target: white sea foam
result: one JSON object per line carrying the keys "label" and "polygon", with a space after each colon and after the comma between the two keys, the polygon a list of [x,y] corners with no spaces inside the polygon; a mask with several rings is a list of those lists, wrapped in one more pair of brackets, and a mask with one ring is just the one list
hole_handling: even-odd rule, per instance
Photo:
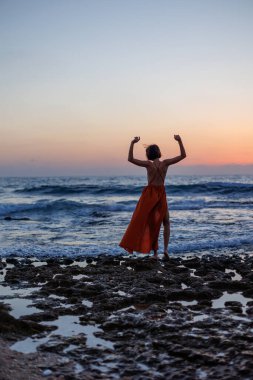
{"label": "white sea foam", "polygon": [[[82,245],[78,246],[63,246],[65,245],[58,246],[56,245],[38,246],[31,244],[21,246],[17,244],[16,246],[12,245],[11,247],[0,248],[0,257],[6,257],[14,254],[21,257],[30,257],[31,255],[42,258],[49,257],[73,257],[71,258],[86,256],[97,256],[102,254],[119,255],[125,254],[125,251],[120,248],[117,244],[113,245],[114,244],[100,245],[100,244],[89,246]],[[225,253],[229,253],[229,248],[240,249],[244,246],[253,248],[253,238],[249,237],[244,237],[240,238],[232,238],[224,240],[224,239],[214,241],[212,240],[207,240],[200,242],[191,242],[181,243],[172,242],[170,245],[170,253],[172,254],[199,253],[219,250]]]}

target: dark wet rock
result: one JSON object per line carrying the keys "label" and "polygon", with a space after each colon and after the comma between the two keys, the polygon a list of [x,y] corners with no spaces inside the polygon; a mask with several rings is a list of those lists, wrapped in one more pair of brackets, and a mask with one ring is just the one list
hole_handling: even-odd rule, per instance
{"label": "dark wet rock", "polygon": [[242,293],[244,297],[246,297],[253,298],[253,286],[252,286],[248,288],[249,289],[242,292],[244,293]]}
{"label": "dark wet rock", "polygon": [[15,267],[15,265],[19,265],[19,262],[17,258],[8,257],[7,259],[6,257],[6,263],[9,264],[13,264]]}
{"label": "dark wet rock", "polygon": [[251,272],[249,273],[248,273],[244,276],[245,278],[245,280],[252,281],[253,283],[253,273]]}
{"label": "dark wet rock", "polygon": [[175,266],[171,268],[171,272],[174,274],[186,273],[190,273],[189,269],[183,266],[184,267],[179,267],[181,266],[177,267]]}
{"label": "dark wet rock", "polygon": [[57,260],[56,258],[48,258],[44,261],[46,261],[49,267],[59,266],[60,264]]}
{"label": "dark wet rock", "polygon": [[[209,379],[253,379],[252,351],[253,337],[251,320],[253,305],[253,296],[251,274],[249,270],[253,269],[253,259],[249,257],[243,261],[238,256],[228,257],[215,257],[208,255],[202,257],[175,258],[163,262],[151,260],[146,257],[142,259],[132,257],[126,258],[101,255],[95,259],[96,266],[92,257],[75,259],[80,263],[86,260],[87,266],[72,265],[74,260],[52,258],[46,260],[48,264],[40,267],[35,267],[27,260],[20,261],[7,271],[6,285],[13,286],[15,280],[21,289],[25,280],[32,286],[40,286],[30,297],[41,312],[20,318],[19,322],[28,322],[26,318],[34,322],[51,323],[60,316],[78,316],[81,326],[99,328],[90,339],[85,333],[70,337],[55,337],[41,347],[41,351],[59,354],[72,359],[83,365],[85,370],[77,375],[62,368],[54,372],[68,378],[81,380],[86,379],[129,379],[139,380],[150,379],[186,380]],[[223,308],[213,309],[212,302],[225,294],[231,294],[240,292],[249,299],[246,309],[247,314],[242,314],[242,305],[235,301],[227,301]],[[227,268],[234,269],[244,277],[241,281],[234,280],[234,273],[226,273]],[[100,345],[88,346],[97,339],[101,339]],[[103,342],[109,342],[109,346],[103,346]],[[79,275],[84,277],[72,278]],[[8,310],[2,311],[8,314]]]}
{"label": "dark wet rock", "polygon": [[184,260],[184,264],[183,265],[189,268],[193,268],[195,269],[200,267],[201,265],[201,259],[199,257],[195,257],[191,259]]}
{"label": "dark wet rock", "polygon": [[168,297],[167,295],[168,300],[178,300],[191,301],[195,299],[196,299],[196,292],[190,289],[186,289],[184,290],[172,291],[168,293]]}
{"label": "dark wet rock", "polygon": [[70,258],[64,258],[62,262],[63,265],[70,265],[74,263],[74,260]]}
{"label": "dark wet rock", "polygon": [[17,319],[10,315],[7,310],[0,306],[0,334],[8,335],[12,335],[16,334],[21,335],[29,335],[37,333],[39,333],[46,330],[47,328],[30,320],[31,321]]}
{"label": "dark wet rock", "polygon": [[90,264],[92,263],[93,259],[94,258],[88,257],[87,256],[86,261],[89,265]]}
{"label": "dark wet rock", "polygon": [[231,291],[244,291],[249,289],[250,288],[250,284],[246,282],[238,281],[230,281],[224,280],[226,281],[222,281],[216,280],[218,281],[210,281],[208,284],[208,286],[215,289]]}
{"label": "dark wet rock", "polygon": [[136,271],[138,272],[143,271],[149,271],[154,269],[154,265],[158,265],[157,264],[154,259],[154,262],[140,261],[134,262],[130,264],[130,268],[131,267]]}
{"label": "dark wet rock", "polygon": [[0,262],[0,270],[3,270],[5,268],[7,264],[1,261]]}
{"label": "dark wet rock", "polygon": [[[46,311],[39,313],[34,314],[29,316],[29,320],[36,322],[52,321],[57,319],[58,318],[58,314],[56,310],[52,311]],[[21,319],[27,318],[26,316],[22,318]]]}
{"label": "dark wet rock", "polygon": [[237,313],[242,313],[242,306],[240,302],[234,301],[226,301],[225,303],[225,307],[226,307],[233,311]]}
{"label": "dark wet rock", "polygon": [[251,316],[253,316],[253,306],[249,307],[248,307],[246,311],[247,314]]}
{"label": "dark wet rock", "polygon": [[209,272],[208,268],[202,267],[198,269],[197,269],[194,274],[196,276],[200,277],[204,277],[208,275],[209,273]]}
{"label": "dark wet rock", "polygon": [[[212,300],[210,299],[202,299],[198,301],[199,308],[200,307],[203,311],[203,308],[207,307],[211,307],[212,303]],[[217,297],[217,294],[214,296]]]}

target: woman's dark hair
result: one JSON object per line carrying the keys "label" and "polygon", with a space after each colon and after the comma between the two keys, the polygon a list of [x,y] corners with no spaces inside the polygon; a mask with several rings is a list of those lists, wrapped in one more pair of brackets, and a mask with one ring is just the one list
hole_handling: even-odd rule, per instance
{"label": "woman's dark hair", "polygon": [[146,148],[146,153],[148,160],[152,160],[152,161],[156,159],[156,158],[160,158],[161,156],[160,148],[155,144],[151,145]]}

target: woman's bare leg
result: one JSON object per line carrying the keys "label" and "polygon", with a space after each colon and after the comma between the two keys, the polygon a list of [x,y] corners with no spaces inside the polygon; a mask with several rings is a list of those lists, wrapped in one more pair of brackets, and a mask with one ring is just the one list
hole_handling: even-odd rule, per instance
{"label": "woman's bare leg", "polygon": [[168,248],[170,236],[170,226],[169,213],[168,210],[164,219],[163,218],[164,236],[164,255],[165,257],[169,257]]}
{"label": "woman's bare leg", "polygon": [[158,254],[157,250],[153,250],[154,253],[153,256],[150,256],[151,260],[152,259],[158,260]]}

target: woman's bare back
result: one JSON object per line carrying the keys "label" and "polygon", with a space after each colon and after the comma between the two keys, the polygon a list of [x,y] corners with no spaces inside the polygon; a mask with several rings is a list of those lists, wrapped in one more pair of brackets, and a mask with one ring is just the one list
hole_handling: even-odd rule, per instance
{"label": "woman's bare back", "polygon": [[164,182],[166,175],[168,167],[168,166],[163,163],[163,161],[159,161],[159,159],[157,159],[152,162],[149,163],[151,164],[147,167],[147,171],[148,185],[151,185],[160,186],[164,184]]}

